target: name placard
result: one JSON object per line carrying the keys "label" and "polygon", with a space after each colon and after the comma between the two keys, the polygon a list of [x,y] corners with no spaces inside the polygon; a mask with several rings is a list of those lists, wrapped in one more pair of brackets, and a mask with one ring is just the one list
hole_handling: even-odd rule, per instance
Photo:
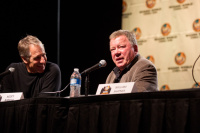
{"label": "name placard", "polygon": [[12,101],[17,100],[24,99],[23,93],[21,92],[17,92],[13,93],[0,93],[0,102]]}
{"label": "name placard", "polygon": [[127,93],[131,93],[133,87],[135,82],[127,82],[125,83],[120,83],[104,84],[99,84],[96,94],[96,95],[100,95],[113,94],[120,94]]}

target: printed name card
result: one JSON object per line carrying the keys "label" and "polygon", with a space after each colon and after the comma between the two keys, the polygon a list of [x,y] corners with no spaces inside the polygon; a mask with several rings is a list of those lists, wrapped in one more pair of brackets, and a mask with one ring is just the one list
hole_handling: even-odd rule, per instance
{"label": "printed name card", "polygon": [[17,100],[24,99],[23,93],[21,92],[17,92],[15,93],[0,93],[0,100],[1,102],[12,101]]}
{"label": "printed name card", "polygon": [[120,83],[104,84],[99,84],[96,94],[96,95],[100,95],[113,94],[120,94],[127,93],[131,93],[133,87],[135,82],[127,82],[125,83]]}

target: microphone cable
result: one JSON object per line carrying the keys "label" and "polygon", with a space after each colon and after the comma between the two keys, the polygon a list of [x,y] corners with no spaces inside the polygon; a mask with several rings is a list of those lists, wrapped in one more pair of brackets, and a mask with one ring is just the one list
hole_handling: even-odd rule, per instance
{"label": "microphone cable", "polygon": [[57,91],[59,95],[58,94],[59,98],[61,93],[62,92],[67,89],[67,88],[70,84],[69,82],[65,87],[65,88],[59,91]]}
{"label": "microphone cable", "polygon": [[194,82],[195,80],[196,86],[197,84],[200,88],[199,84],[195,79],[194,74],[194,68],[197,61],[200,57],[200,54],[197,59],[195,61],[192,68],[192,75]]}
{"label": "microphone cable", "polygon": [[42,94],[58,94],[58,97],[60,97],[61,92],[62,92],[67,89],[70,84],[69,82],[65,87],[65,88],[59,91],[51,92],[40,92],[39,95]]}

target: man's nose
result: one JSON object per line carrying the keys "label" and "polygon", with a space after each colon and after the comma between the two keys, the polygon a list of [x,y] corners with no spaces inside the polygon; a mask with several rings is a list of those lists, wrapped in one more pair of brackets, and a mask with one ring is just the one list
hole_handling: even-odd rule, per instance
{"label": "man's nose", "polygon": [[119,49],[117,49],[115,51],[115,55],[117,56],[121,54],[119,53],[121,53]]}

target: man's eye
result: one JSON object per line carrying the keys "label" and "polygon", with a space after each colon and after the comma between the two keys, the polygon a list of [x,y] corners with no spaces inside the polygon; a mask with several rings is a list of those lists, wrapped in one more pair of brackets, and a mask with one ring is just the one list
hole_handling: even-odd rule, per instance
{"label": "man's eye", "polygon": [[125,45],[120,45],[119,48],[125,48],[127,46]]}
{"label": "man's eye", "polygon": [[116,49],[110,49],[110,51],[114,51]]}
{"label": "man's eye", "polygon": [[35,60],[40,60],[40,57],[36,57],[36,58],[33,59]]}

